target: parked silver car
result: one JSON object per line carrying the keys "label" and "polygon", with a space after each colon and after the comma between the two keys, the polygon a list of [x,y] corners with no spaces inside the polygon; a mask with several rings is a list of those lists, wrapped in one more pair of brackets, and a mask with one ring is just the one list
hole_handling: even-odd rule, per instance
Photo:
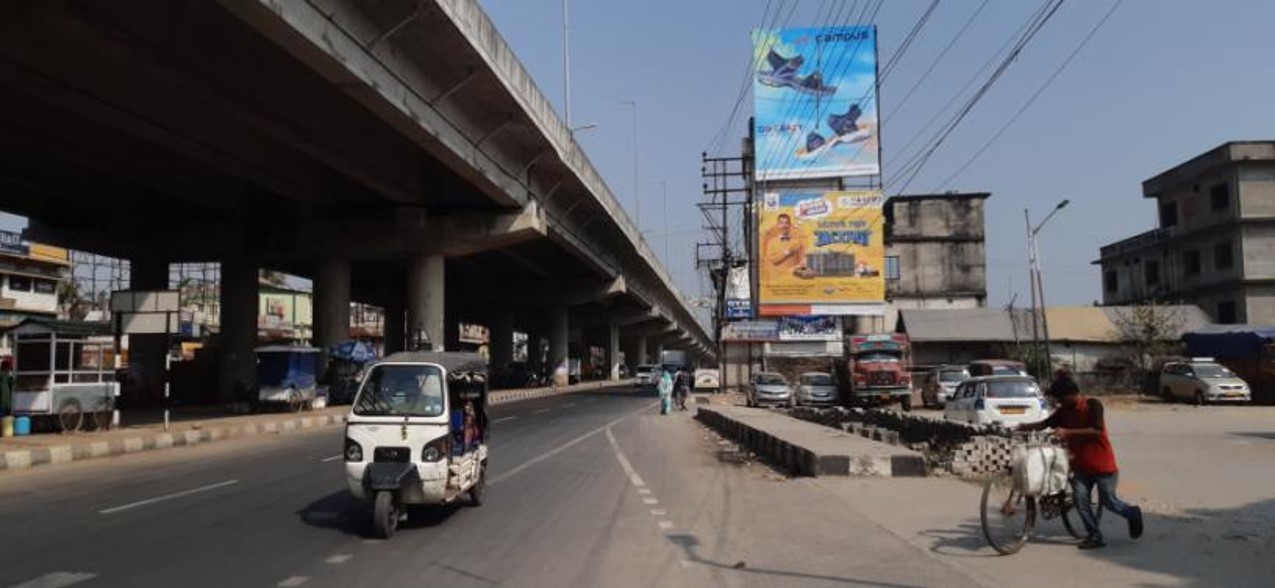
{"label": "parked silver car", "polygon": [[831,374],[819,372],[802,373],[799,379],[796,395],[796,403],[800,405],[833,405],[839,401],[837,388]]}
{"label": "parked silver car", "polygon": [[958,385],[972,376],[966,368],[957,366],[943,366],[934,369],[929,372],[922,390],[922,404],[927,407],[944,407],[948,399],[952,397]]}
{"label": "parked silver car", "polygon": [[1160,376],[1161,395],[1167,401],[1188,400],[1198,405],[1216,402],[1249,402],[1251,398],[1251,390],[1247,383],[1229,369],[1206,358],[1202,358],[1186,362],[1165,363]]}
{"label": "parked silver car", "polygon": [[771,372],[762,372],[753,376],[747,394],[747,404],[751,407],[770,405],[792,405],[794,400],[791,387],[783,375]]}

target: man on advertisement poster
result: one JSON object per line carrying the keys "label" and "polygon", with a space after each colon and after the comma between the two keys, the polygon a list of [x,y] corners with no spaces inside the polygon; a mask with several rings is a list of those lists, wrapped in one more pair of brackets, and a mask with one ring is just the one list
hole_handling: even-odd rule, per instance
{"label": "man on advertisement poster", "polygon": [[766,193],[758,221],[759,240],[762,256],[759,275],[759,301],[763,304],[796,304],[845,305],[884,302],[885,287],[883,275],[884,255],[882,197],[878,190],[821,193],[796,191]]}

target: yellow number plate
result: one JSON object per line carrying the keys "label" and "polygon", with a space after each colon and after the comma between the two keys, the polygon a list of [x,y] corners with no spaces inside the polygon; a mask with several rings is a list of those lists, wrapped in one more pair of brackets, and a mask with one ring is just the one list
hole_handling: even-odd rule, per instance
{"label": "yellow number plate", "polygon": [[1025,413],[1027,407],[1015,406],[998,407],[998,411],[1003,414],[1007,414],[1020,415]]}

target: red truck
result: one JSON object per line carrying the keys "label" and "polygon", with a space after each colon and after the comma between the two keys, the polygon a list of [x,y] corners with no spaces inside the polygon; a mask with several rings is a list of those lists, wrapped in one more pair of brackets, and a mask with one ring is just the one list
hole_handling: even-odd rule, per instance
{"label": "red truck", "polygon": [[906,335],[894,333],[851,335],[846,342],[844,360],[838,363],[837,378],[840,395],[854,405],[875,405],[899,402],[903,411],[910,411],[912,402],[912,380],[910,370],[910,344]]}

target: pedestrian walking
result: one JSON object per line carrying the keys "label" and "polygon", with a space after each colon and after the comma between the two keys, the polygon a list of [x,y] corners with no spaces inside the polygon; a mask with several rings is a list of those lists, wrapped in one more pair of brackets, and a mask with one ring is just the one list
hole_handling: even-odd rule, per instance
{"label": "pedestrian walking", "polygon": [[1127,504],[1117,496],[1118,470],[1115,456],[1105,424],[1103,404],[1097,399],[1083,396],[1071,375],[1060,369],[1048,391],[1059,403],[1058,409],[1048,418],[1039,422],[1020,425],[1019,430],[1039,430],[1052,427],[1055,436],[1067,445],[1073,475],[1071,483],[1078,512],[1088,534],[1078,547],[1082,549],[1094,549],[1106,546],[1092,507],[1092,494],[1096,485],[1101,504],[1106,509],[1126,519],[1130,537],[1136,539],[1143,534],[1143,517],[1140,507]]}
{"label": "pedestrian walking", "polygon": [[687,410],[687,401],[690,390],[690,374],[684,369],[679,369],[675,381],[675,392],[678,409],[683,411]]}
{"label": "pedestrian walking", "polygon": [[669,414],[671,407],[671,398],[673,390],[673,380],[671,374],[666,370],[661,372],[660,380],[657,387],[660,400],[660,412],[665,415]]}

